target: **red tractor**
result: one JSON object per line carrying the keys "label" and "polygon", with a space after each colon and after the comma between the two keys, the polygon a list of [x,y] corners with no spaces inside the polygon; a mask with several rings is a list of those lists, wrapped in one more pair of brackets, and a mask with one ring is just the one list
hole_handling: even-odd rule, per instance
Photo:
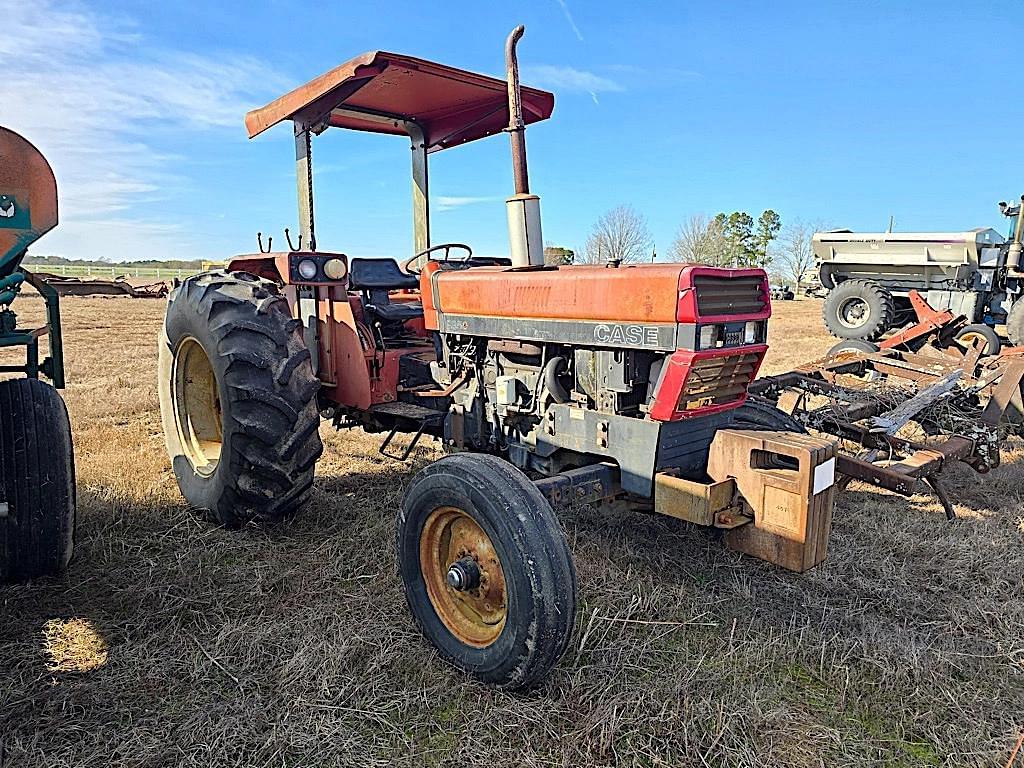
{"label": "red tractor", "polygon": [[[225,269],[190,277],[171,293],[160,345],[160,397],[167,442],[177,480],[186,500],[226,526],[275,522],[299,510],[310,492],[321,447],[320,420],[386,434],[380,452],[404,461],[423,435],[440,440],[448,454],[412,477],[397,515],[397,554],[408,605],[420,628],[449,661],[486,682],[507,687],[527,686],[544,676],[565,652],[575,622],[576,580],[570,549],[552,508],[565,504],[625,498],[677,517],[725,529],[731,545],[801,571],[822,559],[831,505],[830,444],[769,431],[780,415],[747,418],[745,430],[728,430],[765,354],[770,291],[764,271],[679,264],[544,266],[539,199],[529,193],[524,129],[552,115],[553,94],[519,85],[515,49],[523,28],[513,31],[506,46],[507,81],[380,50],[359,56],[246,116],[250,138],[287,119],[294,127],[300,233],[287,249],[238,256]],[[403,136],[411,139],[415,254],[407,259],[357,258],[319,248],[314,219],[311,139],[331,127]],[[516,194],[508,200],[509,258],[481,258],[463,243],[431,244],[427,162],[432,154],[504,131],[511,137]],[[400,453],[393,440],[400,433],[411,436]]]}

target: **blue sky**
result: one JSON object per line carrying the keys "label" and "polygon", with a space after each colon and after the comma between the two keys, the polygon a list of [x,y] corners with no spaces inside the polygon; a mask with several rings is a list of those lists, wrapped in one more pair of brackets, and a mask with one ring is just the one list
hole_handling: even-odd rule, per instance
{"label": "blue sky", "polygon": [[[555,117],[528,130],[532,189],[542,196],[545,240],[580,248],[595,218],[613,206],[630,203],[647,217],[658,251],[665,254],[679,225],[693,214],[774,207],[786,222],[800,219],[859,229],[883,229],[894,214],[897,230],[953,230],[992,225],[1004,230],[994,203],[1024,193],[1024,174],[1012,146],[1023,117],[1012,68],[1024,24],[1007,2],[893,2],[618,2],[571,0],[445,3],[149,2],[62,3],[36,0],[7,7],[0,35],[0,123],[25,134],[51,158],[62,194],[62,225],[38,244],[36,252],[86,258],[218,258],[255,249],[255,234],[296,226],[290,129],[282,125],[250,142],[244,136],[243,113],[363,51],[380,47],[500,76],[503,39],[517,22],[528,26],[520,51],[524,82],[556,91]],[[314,143],[319,246],[352,254],[406,256],[412,248],[406,140],[332,131]],[[506,250],[503,200],[511,191],[509,152],[504,136],[432,156],[433,239],[467,241],[481,254]]]}

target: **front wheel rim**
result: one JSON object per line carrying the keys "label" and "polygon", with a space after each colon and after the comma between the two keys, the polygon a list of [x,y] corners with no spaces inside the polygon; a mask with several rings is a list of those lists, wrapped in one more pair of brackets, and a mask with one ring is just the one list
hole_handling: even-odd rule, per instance
{"label": "front wheel rim", "polygon": [[[429,600],[442,623],[463,644],[478,648],[484,648],[494,643],[501,634],[507,620],[508,604],[505,578],[500,559],[488,535],[468,513],[456,507],[444,506],[432,511],[425,522],[420,539],[419,555],[421,571]],[[458,563],[471,561],[479,572],[478,583],[471,589],[458,590],[450,585],[447,578],[450,570]]]}
{"label": "front wheel rim", "polygon": [[179,343],[174,356],[174,369],[171,377],[172,401],[176,428],[183,453],[197,474],[208,477],[214,473],[219,462],[223,443],[221,402],[216,377],[209,357],[202,345],[193,337],[187,337]]}

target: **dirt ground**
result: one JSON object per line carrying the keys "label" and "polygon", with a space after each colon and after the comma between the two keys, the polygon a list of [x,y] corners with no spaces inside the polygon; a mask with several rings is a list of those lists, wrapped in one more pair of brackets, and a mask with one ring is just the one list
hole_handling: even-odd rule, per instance
{"label": "dirt ground", "polygon": [[[62,579],[0,589],[0,766],[387,766],[394,765],[663,766],[1004,765],[1024,724],[1024,524],[1021,452],[1013,446],[1001,468],[983,479],[964,468],[950,482],[962,519],[950,525],[930,496],[903,499],[855,485],[839,500],[827,563],[801,577],[726,550],[707,531],[648,515],[576,511],[563,518],[578,565],[581,603],[573,645],[547,684],[527,695],[494,692],[445,667],[416,632],[403,602],[393,550],[393,518],[409,473],[376,454],[379,437],[322,430],[327,447],[310,508],[284,530],[220,531],[193,515],[178,494],[163,448],[155,384],[155,342],[163,301],[65,299],[69,405],[75,430],[79,488],[78,548],[70,572]],[[816,300],[778,303],[766,373],[821,355],[829,347]],[[416,456],[414,470],[436,455],[425,449]]]}

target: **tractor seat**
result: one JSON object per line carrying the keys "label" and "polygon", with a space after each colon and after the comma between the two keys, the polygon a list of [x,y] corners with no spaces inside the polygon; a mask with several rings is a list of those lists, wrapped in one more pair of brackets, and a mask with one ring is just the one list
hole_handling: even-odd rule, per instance
{"label": "tractor seat", "polygon": [[371,314],[386,322],[404,322],[425,316],[421,302],[392,302],[388,301],[384,303],[364,303],[364,309]]}
{"label": "tractor seat", "polygon": [[383,289],[387,290],[414,289],[419,287],[419,280],[417,276],[402,272],[395,259],[387,258],[353,258],[350,262],[350,288],[365,291]]}
{"label": "tractor seat", "polygon": [[365,311],[385,323],[401,323],[423,317],[423,309],[421,302],[392,302],[388,293],[392,290],[419,288],[419,280],[417,276],[405,273],[400,270],[396,260],[388,258],[353,258],[350,262],[349,286],[351,290],[362,290],[364,297],[363,306]]}

